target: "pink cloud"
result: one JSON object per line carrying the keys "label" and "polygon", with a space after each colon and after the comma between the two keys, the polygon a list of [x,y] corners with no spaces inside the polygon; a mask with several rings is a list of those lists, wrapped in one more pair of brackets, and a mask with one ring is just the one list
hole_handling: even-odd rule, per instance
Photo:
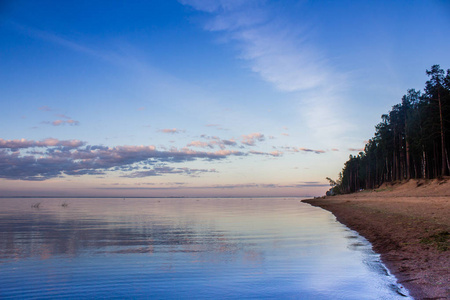
{"label": "pink cloud", "polygon": [[312,149],[300,147],[282,147],[285,151],[292,152],[309,152],[319,154],[326,153],[326,151],[325,150],[317,149]]}
{"label": "pink cloud", "polygon": [[280,156],[284,153],[279,151],[265,152],[260,151],[252,150],[248,152],[251,154],[256,155],[266,155],[276,157]]}
{"label": "pink cloud", "polygon": [[307,152],[313,152],[317,154],[321,154],[327,152],[324,150],[317,150],[305,148],[296,148],[300,151]]}
{"label": "pink cloud", "polygon": [[209,143],[200,141],[193,141],[191,142],[186,146],[191,147],[198,147],[205,148],[210,146]]}
{"label": "pink cloud", "polygon": [[56,120],[52,122],[53,127],[54,126],[58,126],[64,124],[64,121],[62,120]]}
{"label": "pink cloud", "polygon": [[42,106],[38,108],[38,110],[45,111],[52,111],[52,109],[50,107],[46,106]]}
{"label": "pink cloud", "polygon": [[60,146],[64,147],[77,148],[86,144],[84,142],[77,140],[60,140],[52,138],[50,138],[40,141],[28,140],[24,139],[8,140],[0,139],[0,148],[20,149],[34,147],[55,147]]}
{"label": "pink cloud", "polygon": [[275,150],[277,151],[273,151],[269,153],[271,155],[277,157],[282,155],[284,153],[279,151]]}
{"label": "pink cloud", "polygon": [[79,125],[79,121],[74,120],[70,119],[64,122],[67,124],[72,125]]}
{"label": "pink cloud", "polygon": [[254,146],[257,140],[258,141],[264,141],[265,139],[264,135],[260,133],[252,133],[248,135],[242,135],[242,139],[241,143],[250,146]]}
{"label": "pink cloud", "polygon": [[54,126],[59,126],[67,124],[72,126],[76,126],[79,125],[79,121],[73,120],[74,119],[70,119],[66,120],[56,120],[50,123]]}
{"label": "pink cloud", "polygon": [[[194,169],[185,167],[181,168],[177,168],[165,166],[158,166],[160,167],[155,167],[149,170],[141,171],[134,172],[130,174],[124,175],[121,177],[136,178],[140,178],[154,176],[161,176],[167,174],[174,174],[187,175],[191,177],[198,177],[202,173],[213,173],[218,172],[214,169]],[[184,183],[179,184],[177,185],[183,185]]]}
{"label": "pink cloud", "polygon": [[56,114],[55,116],[66,119],[71,119],[71,118],[63,114]]}
{"label": "pink cloud", "polygon": [[162,129],[158,131],[165,133],[175,134],[183,132],[185,132],[185,130],[181,130],[176,128],[171,128],[173,129],[168,128],[170,129]]}
{"label": "pink cloud", "polygon": [[[214,137],[209,137],[207,138],[211,141],[207,142],[199,141],[193,141],[188,144],[187,147],[191,147],[212,148],[217,147],[221,149],[225,149],[228,146],[236,146],[237,144],[235,140],[234,139],[224,140],[220,139],[219,137],[213,136]],[[201,136],[204,137],[206,136]]]}
{"label": "pink cloud", "polygon": [[361,152],[365,150],[362,148],[348,148],[349,151],[354,152]]}
{"label": "pink cloud", "polygon": [[[109,147],[88,145],[82,148],[83,143],[77,140],[67,141],[61,141],[54,139],[49,139],[39,142],[26,140],[0,141],[0,178],[27,180],[43,180],[66,175],[72,176],[89,175],[101,175],[110,170],[127,172],[132,171],[145,173],[137,173],[136,176],[152,175],[155,171],[159,174],[164,174],[164,170],[157,171],[156,166],[149,171],[144,170],[150,166],[157,165],[163,163],[180,163],[197,160],[214,160],[225,159],[230,156],[241,156],[246,154],[238,151],[222,150],[212,152],[196,151],[185,148],[181,149],[173,148],[169,150],[157,150],[155,146],[123,146]],[[35,155],[31,153],[24,154],[15,150],[30,147],[47,147],[47,152],[40,152]],[[180,173],[191,176],[201,172],[201,170],[185,170],[179,167]],[[54,148],[59,146],[65,146],[62,148]]]}

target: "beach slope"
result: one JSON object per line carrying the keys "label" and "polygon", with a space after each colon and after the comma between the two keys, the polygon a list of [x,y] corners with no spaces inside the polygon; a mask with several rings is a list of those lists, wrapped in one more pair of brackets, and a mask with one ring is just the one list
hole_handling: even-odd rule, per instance
{"label": "beach slope", "polygon": [[402,183],[384,185],[377,189],[350,194],[303,200],[303,202],[331,211],[341,223],[358,232],[372,243],[374,251],[380,254],[382,260],[389,269],[398,279],[400,284],[406,287],[415,299],[450,299],[450,248],[449,243],[450,221],[450,180],[442,180],[424,181],[412,180]]}

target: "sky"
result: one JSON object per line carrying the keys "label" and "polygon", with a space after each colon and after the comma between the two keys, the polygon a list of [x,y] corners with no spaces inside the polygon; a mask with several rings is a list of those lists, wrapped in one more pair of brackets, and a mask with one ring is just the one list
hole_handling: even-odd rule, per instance
{"label": "sky", "polygon": [[3,1],[0,6],[0,196],[57,196],[152,197],[175,196],[195,197],[320,196],[329,188],[327,177],[336,179],[349,155],[357,155],[372,136],[381,115],[388,112],[410,88],[422,89],[427,79],[425,70],[438,63],[444,69],[450,68],[450,3],[446,1],[329,1],[259,0],[47,1]]}

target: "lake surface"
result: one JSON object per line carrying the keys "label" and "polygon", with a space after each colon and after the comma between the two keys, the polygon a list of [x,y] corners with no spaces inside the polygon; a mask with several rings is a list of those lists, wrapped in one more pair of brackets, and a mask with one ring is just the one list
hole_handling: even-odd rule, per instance
{"label": "lake surface", "polygon": [[[334,216],[328,212],[301,202],[295,198],[230,198],[98,199],[6,199],[0,199],[0,298],[88,298],[217,299],[239,298],[245,299],[408,299],[407,293],[387,271],[367,241],[335,220]],[[39,202],[39,207],[31,207]]]}

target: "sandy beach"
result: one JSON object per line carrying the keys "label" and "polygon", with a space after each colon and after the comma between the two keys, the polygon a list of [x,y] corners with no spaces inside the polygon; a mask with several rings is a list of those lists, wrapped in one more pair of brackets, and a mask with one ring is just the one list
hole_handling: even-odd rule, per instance
{"label": "sandy beach", "polygon": [[303,200],[303,202],[329,210],[335,215],[338,221],[357,231],[372,243],[374,251],[380,254],[383,261],[388,268],[398,279],[400,284],[407,288],[415,299],[450,299],[450,247],[449,243],[450,221],[450,179],[441,180],[425,181],[412,180],[402,183],[384,185],[377,189],[350,194]]}

